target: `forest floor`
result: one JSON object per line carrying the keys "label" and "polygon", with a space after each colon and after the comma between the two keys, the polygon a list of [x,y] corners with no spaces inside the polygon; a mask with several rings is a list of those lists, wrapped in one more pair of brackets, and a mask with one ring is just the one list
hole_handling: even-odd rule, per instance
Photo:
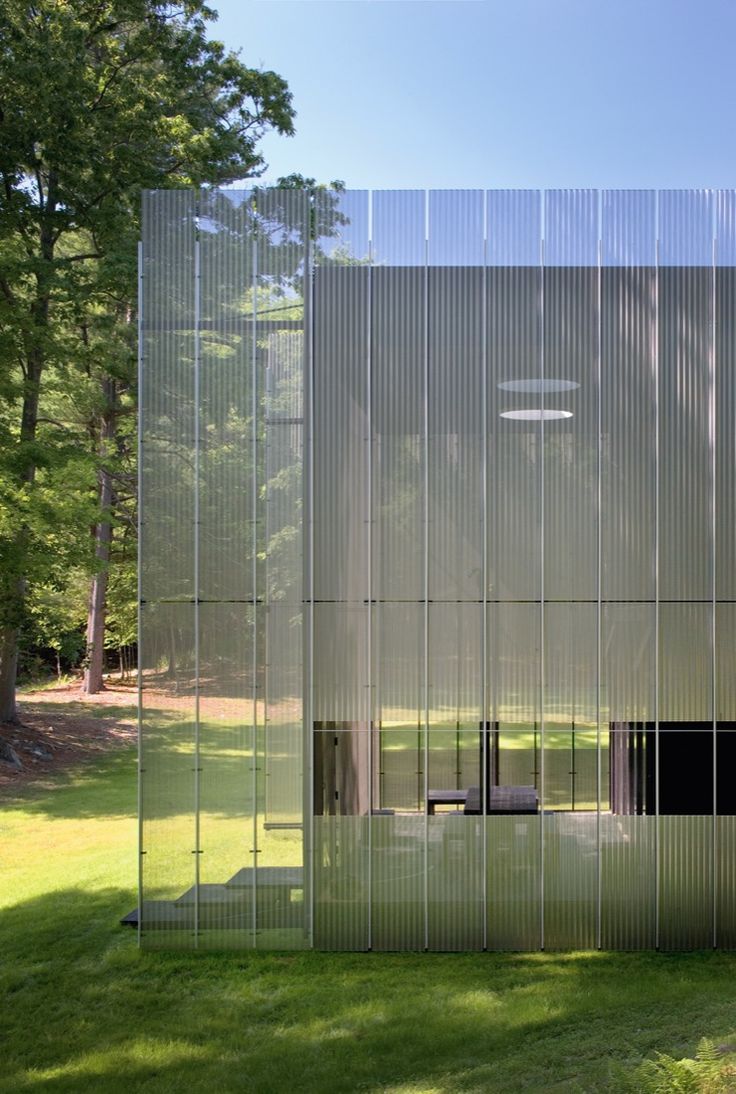
{"label": "forest floor", "polygon": [[[712,1094],[736,1091],[736,955],[728,953],[457,954],[281,952],[189,953],[139,951],[135,931],[118,923],[136,904],[136,770],[134,690],[113,688],[98,699],[81,701],[78,692],[47,690],[21,696],[21,718],[41,740],[56,742],[57,762],[30,763],[14,785],[1,788],[0,997],[3,1001],[3,1056],[0,1091],[87,1094],[210,1092],[257,1094],[480,1094],[697,1091]],[[693,1060],[701,1037],[712,1039],[699,1061]]]}
{"label": "forest floor", "polygon": [[57,773],[100,758],[102,754],[134,744],[137,731],[137,683],[109,679],[104,690],[94,697],[85,696],[81,690],[81,681],[47,686],[39,690],[23,689],[18,694],[18,723],[0,723],[0,741],[10,746],[17,757],[20,765],[0,759],[0,794],[29,783],[39,783],[52,778]]}
{"label": "forest floor", "polygon": [[[29,783],[43,783],[63,772],[100,758],[111,750],[129,746],[136,741],[138,691],[136,680],[126,682],[110,677],[106,682],[104,691],[94,697],[82,694],[81,682],[52,685],[37,689],[22,688],[17,699],[19,722],[0,722],[0,744],[9,745],[13,752],[0,755],[0,795]],[[14,754],[17,762],[7,759]]]}

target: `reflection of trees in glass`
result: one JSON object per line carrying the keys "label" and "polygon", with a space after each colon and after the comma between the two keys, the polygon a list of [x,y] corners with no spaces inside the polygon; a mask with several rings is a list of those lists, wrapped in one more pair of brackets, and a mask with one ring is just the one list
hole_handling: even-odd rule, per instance
{"label": "reflection of trees in glass", "polygon": [[[194,503],[198,492],[198,592],[201,602],[284,602],[301,606],[304,310],[305,273],[319,248],[344,219],[338,210],[338,193],[292,188],[201,192],[195,222],[193,200],[188,213],[162,209],[162,222],[150,225],[156,239],[174,239],[171,255],[156,256],[147,267],[151,284],[148,291],[146,371],[149,399],[144,402],[144,596],[190,600],[195,596]],[[159,657],[171,670],[190,661],[192,636],[172,619],[165,626],[168,652]],[[199,238],[199,278],[195,300],[194,235]],[[200,639],[202,653],[213,647]]]}

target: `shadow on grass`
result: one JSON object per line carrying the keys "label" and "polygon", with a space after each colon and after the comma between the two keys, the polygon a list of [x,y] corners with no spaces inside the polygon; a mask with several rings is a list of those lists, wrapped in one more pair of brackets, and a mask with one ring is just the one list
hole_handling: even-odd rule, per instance
{"label": "shadow on grass", "polygon": [[135,745],[127,745],[101,755],[97,758],[46,775],[42,785],[35,782],[20,786],[13,795],[3,798],[2,809],[8,812],[17,810],[56,818],[79,819],[135,815],[137,804],[137,750]]}
{"label": "shadow on grass", "polygon": [[70,887],[7,910],[0,919],[3,965],[0,981],[5,998],[3,1072],[8,1089],[63,1091],[252,1091],[259,1094],[293,1091],[335,1094],[353,1091],[417,1093],[421,1091],[609,1091],[617,1089],[616,1068],[629,1071],[654,1049],[683,1056],[703,1034],[722,1040],[734,1026],[736,957],[728,954],[646,955],[624,954],[562,955],[244,953],[240,954],[140,953],[135,947],[135,933],[115,926],[119,915],[130,908],[133,894],[123,888],[92,892]]}
{"label": "shadow on grass", "polygon": [[89,718],[103,725],[109,725],[124,720],[136,722],[137,718],[137,704],[108,705],[74,700],[70,701],[29,701],[20,696],[19,705],[20,709],[19,714],[22,722],[24,715],[31,715],[42,718],[51,719],[55,714],[68,716]]}

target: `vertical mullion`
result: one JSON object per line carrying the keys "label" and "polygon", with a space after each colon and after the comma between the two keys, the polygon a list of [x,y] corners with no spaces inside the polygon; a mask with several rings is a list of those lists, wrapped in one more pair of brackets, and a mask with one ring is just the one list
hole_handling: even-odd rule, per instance
{"label": "vertical mullion", "polygon": [[374,769],[375,700],[373,674],[373,511],[373,467],[372,360],[372,243],[369,238],[368,249],[366,327],[366,409],[365,413],[366,445],[366,499],[367,573],[366,577],[367,595],[367,675],[368,697],[367,709],[368,723],[368,834],[367,893],[367,949],[372,950],[373,856],[373,841],[374,783],[376,773]]}
{"label": "vertical mullion", "polygon": [[540,933],[540,949],[545,950],[545,856],[544,839],[545,779],[545,561],[545,472],[544,443],[545,439],[544,414],[545,402],[543,384],[545,369],[545,316],[544,312],[545,296],[544,287],[545,253],[544,226],[542,226],[542,235],[540,241],[539,308],[540,351],[539,368],[542,391],[540,397],[541,408],[539,440],[540,448],[539,473],[540,525],[540,662],[539,670],[540,720]]}
{"label": "vertical mullion", "polygon": [[[142,702],[143,698],[142,679],[143,660],[142,655],[142,560],[139,556],[137,568],[137,735],[137,784],[138,898],[137,944],[141,947],[143,907],[143,836],[142,781],[143,770],[142,737]],[[144,255],[142,239],[138,244],[137,304],[138,308],[137,324],[138,344],[137,371],[138,415],[137,430],[137,541],[139,548],[142,541],[143,469],[143,362],[143,263]]]}
{"label": "vertical mullion", "polygon": [[718,851],[717,792],[717,695],[716,598],[716,455],[717,449],[716,382],[716,279],[717,243],[714,226],[712,247],[711,294],[711,342],[709,350],[709,371],[710,375],[709,406],[711,458],[711,692],[712,714],[712,859],[711,863],[712,913],[712,945],[715,950],[717,943],[717,873]]}
{"label": "vertical mullion", "polygon": [[305,413],[305,434],[303,451],[307,461],[306,502],[305,506],[307,563],[306,588],[303,592],[307,614],[304,643],[302,655],[306,662],[304,708],[304,759],[306,763],[306,785],[304,795],[304,830],[308,846],[304,847],[303,869],[308,880],[307,889],[306,926],[310,947],[314,947],[314,733],[314,511],[314,401],[315,385],[314,378],[315,300],[315,259],[308,237],[305,267],[305,304],[307,311],[305,327],[305,375],[304,379]]}
{"label": "vertical mullion", "polygon": [[257,699],[257,675],[258,667],[257,644],[258,635],[257,586],[257,553],[258,541],[257,518],[257,464],[258,460],[257,427],[258,392],[257,377],[258,372],[257,359],[258,288],[257,249],[258,232],[257,223],[254,218],[254,229],[251,243],[252,251],[252,283],[253,293],[251,343],[251,382],[251,433],[252,467],[251,475],[252,569],[252,666],[252,776],[251,780],[253,813],[252,820],[252,931],[254,949],[257,941],[257,893],[258,813],[258,749],[257,730],[258,722]]}
{"label": "vertical mullion", "polygon": [[424,207],[425,237],[424,242],[423,297],[423,422],[424,442],[423,465],[424,520],[423,543],[423,599],[424,603],[423,618],[424,640],[423,644],[424,740],[423,788],[424,792],[424,865],[423,894],[424,916],[424,949],[429,949],[429,889],[428,866],[429,815],[428,804],[429,772],[429,352],[428,273],[429,251],[428,226],[428,198],[425,190]]}
{"label": "vertical mullion", "polygon": [[482,459],[481,478],[482,512],[481,519],[482,561],[481,678],[481,730],[482,752],[481,787],[482,813],[482,948],[486,951],[488,944],[488,884],[487,809],[490,787],[486,785],[488,766],[487,748],[488,696],[487,692],[488,652],[488,510],[488,392],[487,375],[488,371],[487,318],[487,268],[488,254],[487,201],[485,193],[483,199],[483,254],[481,320],[481,399]]}
{"label": "vertical mullion", "polygon": [[195,736],[194,745],[195,878],[194,907],[194,944],[196,949],[199,940],[200,864],[201,847],[200,842],[200,570],[199,559],[200,537],[200,373],[201,355],[200,332],[201,279],[199,227],[198,222],[194,246],[194,463],[194,527],[193,556],[194,583],[194,695]]}
{"label": "vertical mullion", "polygon": [[602,943],[602,889],[601,798],[602,781],[601,762],[601,684],[602,662],[602,242],[600,226],[601,222],[599,210],[596,336],[597,410],[597,495],[596,566],[597,578],[596,659],[596,859],[596,947],[600,950]]}
{"label": "vertical mullion", "polygon": [[654,556],[655,570],[654,705],[655,829],[655,948],[659,949],[660,933],[660,912],[661,892],[660,869],[661,852],[660,841],[660,806],[659,727],[660,691],[659,687],[660,665],[660,518],[660,339],[659,335],[660,313],[660,228],[659,191],[656,195],[655,287],[654,346],[655,376],[655,533]]}

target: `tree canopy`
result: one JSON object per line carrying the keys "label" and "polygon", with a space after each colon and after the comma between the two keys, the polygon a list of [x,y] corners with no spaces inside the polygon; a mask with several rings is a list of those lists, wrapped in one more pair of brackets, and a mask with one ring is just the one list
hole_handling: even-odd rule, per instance
{"label": "tree canopy", "polygon": [[[45,603],[51,613],[59,591],[70,589],[58,624],[62,630],[71,590],[70,574],[105,572],[116,550],[129,567],[131,551],[123,546],[134,503],[132,419],[134,400],[136,247],[142,189],[213,184],[259,175],[265,165],[257,144],[268,129],[291,135],[294,115],[289,87],[277,73],[251,68],[206,35],[214,13],[198,0],[175,5],[147,0],[7,0],[0,8],[0,377],[0,720],[15,717],[14,688],[19,640]],[[54,633],[47,640],[58,650],[63,637]],[[130,581],[119,580],[115,588],[130,590]],[[117,526],[121,543],[110,546]]]}

